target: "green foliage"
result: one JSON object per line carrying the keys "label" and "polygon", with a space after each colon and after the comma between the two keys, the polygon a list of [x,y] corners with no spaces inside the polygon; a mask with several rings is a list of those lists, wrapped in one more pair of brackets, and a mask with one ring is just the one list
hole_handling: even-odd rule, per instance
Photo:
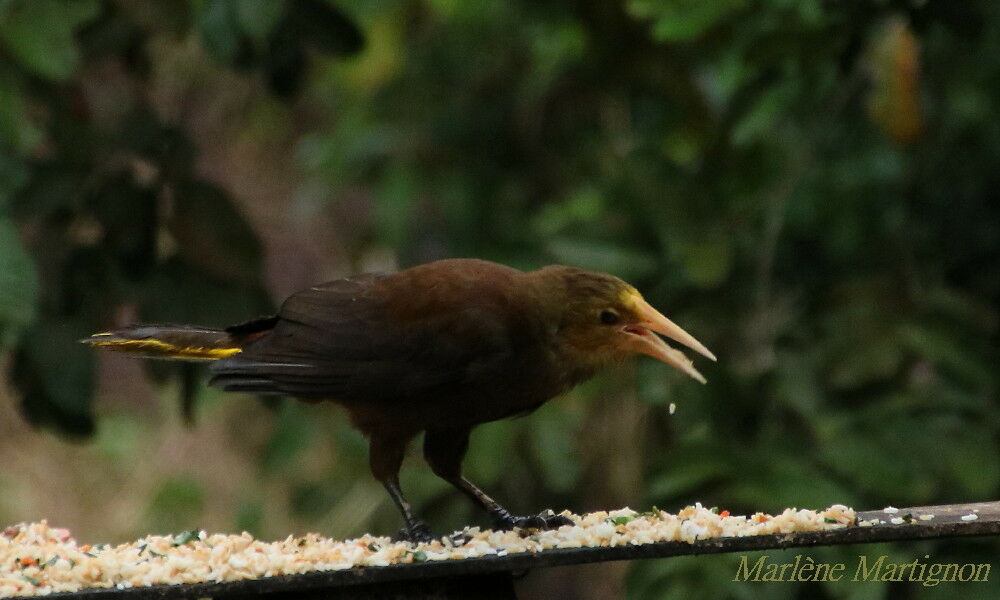
{"label": "green foliage", "polygon": [[214,58],[239,70],[261,70],[266,74],[272,91],[281,97],[290,97],[298,92],[307,64],[307,52],[314,51],[335,54],[354,53],[361,47],[363,40],[355,25],[325,0],[208,0],[195,3],[197,10],[197,24],[206,49]]}
{"label": "green foliage", "polygon": [[721,0],[714,2],[705,2],[698,0],[634,0],[628,4],[631,12],[638,17],[653,19],[653,32],[657,39],[667,42],[680,42],[693,40],[720,23],[724,22],[735,13],[749,4],[746,0]]}
{"label": "green foliage", "polygon": [[20,238],[13,224],[6,218],[0,218],[0,348],[6,348],[18,339],[23,329],[34,320],[38,288],[37,276],[34,265],[22,246]]}
{"label": "green foliage", "polygon": [[[597,412],[618,393],[593,384],[525,419],[487,425],[476,432],[466,468],[471,478],[517,510],[567,506],[580,511],[613,501],[673,508],[697,500],[738,513],[844,502],[860,507],[985,499],[1000,494],[997,350],[1000,238],[998,206],[1000,11],[995,3],[634,0],[571,3],[201,0],[127,9],[127,3],[0,1],[0,340],[11,351],[25,411],[34,421],[83,434],[93,428],[90,400],[93,358],[71,340],[110,323],[124,304],[146,320],[222,325],[272,309],[262,286],[263,245],[228,189],[205,178],[205,150],[150,97],[184,98],[200,77],[227,75],[281,99],[267,114],[289,121],[297,152],[273,157],[306,179],[295,214],[351,215],[337,235],[351,264],[388,251],[403,267],[447,256],[477,256],[527,268],[560,261],[619,274],[716,352],[719,364],[702,365],[710,384],[696,386],[645,360],[635,370],[636,411]],[[399,519],[366,476],[365,441],[344,422],[313,418],[314,407],[280,405],[253,455],[263,480],[287,479],[293,519],[346,534],[395,530]],[[726,579],[732,559],[689,559],[637,563],[627,582],[635,597],[889,597],[885,586],[738,588]],[[456,493],[421,469],[405,469],[402,483],[436,526],[455,526],[483,519]],[[150,521],[163,531],[189,528],[204,503],[196,484],[168,480],[153,502]],[[130,82],[112,111],[88,106],[86,88],[101,61],[112,61]],[[198,44],[200,76],[174,66],[155,50],[182,44]],[[232,510],[241,528],[262,528],[265,501],[253,495]],[[299,469],[320,440],[330,440],[335,467],[323,473]],[[252,145],[257,119],[222,102],[219,112]],[[995,543],[925,547],[932,554],[996,553]],[[600,489],[621,474],[635,467],[632,489]],[[622,431],[617,442],[597,435]]]}
{"label": "green foliage", "polygon": [[94,18],[98,11],[99,0],[13,0],[0,5],[0,39],[10,53],[30,72],[41,77],[57,81],[68,79],[79,64],[79,51],[73,39],[74,32],[82,25]]}
{"label": "green foliage", "polygon": [[261,259],[260,249],[255,235],[223,191],[214,186],[198,181],[181,183],[176,189],[177,197],[169,227],[178,244],[178,253],[180,257],[200,270],[222,281],[234,281],[251,285],[257,281]]}
{"label": "green foliage", "polygon": [[197,518],[205,503],[203,492],[199,483],[196,479],[188,476],[180,476],[163,482],[158,490],[151,500],[148,509],[148,519],[151,524],[152,530],[162,534],[185,531],[175,538],[175,545],[179,545],[187,540],[192,539],[190,534],[191,520]]}
{"label": "green foliage", "polygon": [[89,435],[95,430],[90,409],[93,383],[93,355],[77,341],[91,332],[80,321],[51,319],[38,322],[27,331],[15,357],[12,369],[13,380],[22,391],[24,412],[34,424],[54,426],[70,433]]}
{"label": "green foliage", "polygon": [[[24,102],[20,92],[18,75],[0,65],[0,144],[22,150],[29,149],[39,142],[40,131],[26,122],[27,117]],[[24,177],[24,167],[10,156],[4,155],[0,159],[0,187],[0,208],[6,203],[6,198],[13,190]]]}
{"label": "green foliage", "polygon": [[291,464],[311,442],[314,434],[309,418],[303,411],[302,407],[286,404],[282,405],[279,416],[271,436],[265,448],[261,458],[261,467],[265,473],[274,474],[288,468]]}
{"label": "green foliage", "polygon": [[[193,145],[182,131],[164,121],[138,89],[116,89],[121,107],[101,115],[80,85],[81,60],[123,56],[142,46],[141,11],[133,12],[96,2],[7,2],[0,13],[0,37],[17,64],[0,64],[0,130],[3,145],[0,154],[0,260],[3,291],[0,295],[0,326],[5,347],[27,330],[14,354],[13,381],[23,393],[25,412],[33,422],[77,433],[89,433],[94,428],[90,411],[94,357],[75,341],[110,324],[121,302],[131,302],[143,320],[227,324],[236,313],[243,319],[270,311],[272,305],[261,287],[261,244],[227,194],[195,172]],[[197,389],[192,369],[178,369],[187,412]],[[143,60],[125,59],[123,69],[140,85],[148,75]],[[245,7],[244,19],[262,18],[268,9]],[[163,19],[163,25],[175,28],[182,19]],[[23,234],[19,235],[10,219],[15,219]],[[159,375],[169,370],[150,366]]]}
{"label": "green foliage", "polygon": [[263,508],[259,502],[245,502],[238,507],[235,522],[236,530],[249,532],[255,536],[259,534],[263,521]]}

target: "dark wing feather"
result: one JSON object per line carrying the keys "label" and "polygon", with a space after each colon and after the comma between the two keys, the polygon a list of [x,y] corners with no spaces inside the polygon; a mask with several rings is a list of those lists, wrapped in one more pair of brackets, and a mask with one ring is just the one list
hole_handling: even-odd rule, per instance
{"label": "dark wing feather", "polygon": [[399,399],[457,389],[496,367],[509,356],[508,330],[488,303],[469,306],[441,303],[438,308],[401,320],[393,309],[394,303],[407,301],[399,287],[379,285],[387,275],[365,275],[323,284],[295,294],[285,302],[270,333],[245,347],[241,353],[212,364],[212,384],[228,390],[281,394],[304,398],[362,401]]}

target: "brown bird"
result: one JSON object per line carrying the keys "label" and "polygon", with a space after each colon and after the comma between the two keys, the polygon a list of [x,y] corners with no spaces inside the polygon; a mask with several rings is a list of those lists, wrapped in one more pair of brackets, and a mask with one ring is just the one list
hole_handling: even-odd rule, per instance
{"label": "brown bird", "polygon": [[399,487],[398,474],[408,441],[424,431],[424,455],[433,472],[452,484],[491,514],[497,527],[550,528],[570,523],[551,512],[529,517],[515,517],[460,473],[473,426],[527,413],[593,375],[600,367],[643,353],[673,366],[704,384],[705,380],[687,357],[655,335],[660,333],[715,361],[715,356],[694,338],[650,306],[634,287],[611,275],[563,266],[550,266],[529,273],[482,260],[452,258],[390,274],[366,274],[325,283],[294,294],[285,301],[277,314],[220,330],[172,326],[137,326],[94,335],[82,341],[97,347],[151,357],[212,361],[210,384],[231,391],[286,395],[309,401],[331,400],[347,408],[353,424],[370,439],[370,469],[396,503],[406,523],[405,535],[414,540],[429,540],[431,532],[414,514]]}

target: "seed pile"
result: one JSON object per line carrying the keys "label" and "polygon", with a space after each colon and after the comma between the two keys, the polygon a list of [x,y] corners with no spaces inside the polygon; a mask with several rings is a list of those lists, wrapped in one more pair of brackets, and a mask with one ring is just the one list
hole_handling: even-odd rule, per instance
{"label": "seed pile", "polygon": [[577,515],[563,511],[575,524],[548,531],[492,531],[470,526],[455,536],[417,545],[369,535],[343,542],[312,534],[271,542],[257,540],[247,532],[239,535],[213,534],[195,530],[168,536],[153,535],[122,545],[78,545],[68,530],[49,526],[46,521],[9,526],[0,535],[0,597],[43,595],[92,587],[123,588],[163,584],[218,582],[366,566],[462,559],[482,556],[544,551],[555,548],[608,547],[671,541],[693,542],[716,537],[734,537],[843,528],[855,524],[855,510],[839,504],[822,511],[787,509],[775,516],[759,512],[745,517],[696,504],[673,514],[657,509],[642,513],[627,508]]}

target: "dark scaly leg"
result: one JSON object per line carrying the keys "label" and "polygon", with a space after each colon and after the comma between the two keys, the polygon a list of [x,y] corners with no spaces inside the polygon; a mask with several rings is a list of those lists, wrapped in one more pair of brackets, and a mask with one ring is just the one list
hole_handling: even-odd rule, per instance
{"label": "dark scaly leg", "polygon": [[404,496],[399,485],[398,475],[403,459],[406,447],[413,434],[387,434],[373,433],[370,439],[370,468],[375,478],[382,483],[402,515],[405,523],[405,528],[402,532],[403,537],[413,542],[425,542],[434,539],[428,527],[414,515],[410,505]]}
{"label": "dark scaly leg", "polygon": [[466,428],[427,430],[425,434],[424,447],[425,458],[435,474],[452,484],[485,510],[493,517],[496,528],[501,529],[522,528],[551,529],[573,524],[568,518],[547,511],[535,516],[520,517],[512,515],[509,511],[472,483],[461,475],[461,463],[467,450],[471,428]]}

